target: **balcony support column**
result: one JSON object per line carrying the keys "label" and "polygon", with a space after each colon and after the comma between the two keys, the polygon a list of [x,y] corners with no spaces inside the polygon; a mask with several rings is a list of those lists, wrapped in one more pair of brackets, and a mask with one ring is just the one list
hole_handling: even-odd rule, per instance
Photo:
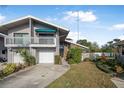
{"label": "balcony support column", "polygon": [[56,36],[56,50],[55,55],[59,55],[59,44],[60,46],[59,41],[59,29],[57,29]]}
{"label": "balcony support column", "polygon": [[[32,34],[31,36],[32,32],[32,21],[30,17],[29,20],[29,28],[30,32],[29,30],[30,34],[29,34],[31,38]],[[31,54],[31,46],[29,44],[29,50]],[[30,41],[31,43],[31,39],[30,37]]]}

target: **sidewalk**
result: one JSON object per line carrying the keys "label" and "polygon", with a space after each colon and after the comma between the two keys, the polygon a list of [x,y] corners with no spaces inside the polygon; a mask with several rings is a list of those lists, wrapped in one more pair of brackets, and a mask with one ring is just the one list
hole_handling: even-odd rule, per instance
{"label": "sidewalk", "polygon": [[111,79],[114,84],[119,88],[124,88],[124,79],[118,78],[119,77],[115,77]]}

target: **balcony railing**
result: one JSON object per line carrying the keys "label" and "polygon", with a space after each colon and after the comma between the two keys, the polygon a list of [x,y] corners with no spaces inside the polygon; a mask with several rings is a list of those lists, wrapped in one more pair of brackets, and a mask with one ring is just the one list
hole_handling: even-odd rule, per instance
{"label": "balcony railing", "polygon": [[16,47],[17,46],[21,46],[23,47],[28,46],[26,47],[31,46],[38,46],[36,47],[41,46],[55,45],[56,45],[56,41],[55,37],[6,37],[5,40],[5,46],[12,46],[10,47],[15,46]]}

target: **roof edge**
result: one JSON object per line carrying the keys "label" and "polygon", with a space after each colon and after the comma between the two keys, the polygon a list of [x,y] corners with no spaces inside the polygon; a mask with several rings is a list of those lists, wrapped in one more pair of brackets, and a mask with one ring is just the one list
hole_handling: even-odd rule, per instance
{"label": "roof edge", "polygon": [[79,44],[66,40],[64,41],[70,43],[71,43],[79,46],[84,48],[88,49],[90,48],[83,45]]}
{"label": "roof edge", "polygon": [[30,18],[35,20],[40,21],[49,25],[62,29],[66,31],[69,31],[69,29],[62,27],[58,25],[54,24],[50,22],[48,22],[39,18],[29,15],[15,19],[9,21],[2,24],[0,24],[0,26],[4,26],[12,23],[26,19]]}

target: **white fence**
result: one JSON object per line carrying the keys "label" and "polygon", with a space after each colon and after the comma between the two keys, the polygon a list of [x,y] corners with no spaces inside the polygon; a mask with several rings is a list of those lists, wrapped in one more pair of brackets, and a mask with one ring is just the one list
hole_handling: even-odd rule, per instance
{"label": "white fence", "polygon": [[90,53],[82,53],[82,61],[86,58],[90,58]]}
{"label": "white fence", "polygon": [[82,61],[86,58],[90,58],[94,59],[103,55],[103,54],[108,57],[111,57],[115,55],[112,53],[106,53],[96,52],[94,53],[82,53]]}

